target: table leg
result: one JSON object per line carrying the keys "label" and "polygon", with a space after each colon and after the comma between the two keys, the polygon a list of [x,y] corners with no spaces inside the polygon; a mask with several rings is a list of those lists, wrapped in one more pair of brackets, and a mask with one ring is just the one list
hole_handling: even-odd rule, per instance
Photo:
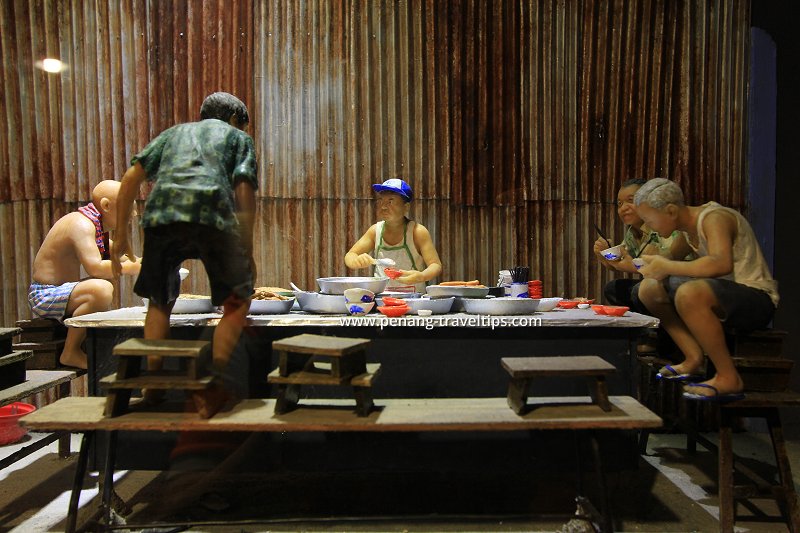
{"label": "table leg", "polygon": [[108,526],[113,524],[113,507],[112,503],[113,483],[113,477],[115,466],[115,461],[117,437],[117,431],[110,431],[108,441],[103,476],[103,481],[101,501],[101,509],[103,514],[103,518]]}
{"label": "table leg", "polygon": [[[58,454],[60,458],[68,458],[71,451],[71,434],[68,432],[61,432],[58,441]],[[71,381],[67,381],[67,382],[60,384],[58,388],[58,399],[64,398],[70,395],[71,387]]]}
{"label": "table leg", "polygon": [[516,414],[523,414],[524,412],[527,400],[527,396],[528,380],[520,378],[511,378],[508,389],[507,400],[509,406]]}
{"label": "table leg", "polygon": [[66,533],[74,533],[76,529],[77,515],[79,498],[83,485],[83,480],[86,472],[89,450],[93,444],[95,436],[94,430],[83,433],[79,455],[73,486],[68,507],[68,511],[66,529]]}
{"label": "table leg", "polygon": [[298,403],[300,386],[295,384],[279,384],[274,413],[279,414],[284,414],[295,409]]}
{"label": "table leg", "polygon": [[800,509],[798,505],[797,495],[795,492],[793,478],[790,465],[787,457],[786,450],[779,413],[777,408],[773,408],[768,410],[765,416],[767,420],[768,424],[778,471],[786,513],[787,521],[793,533],[800,533]]}
{"label": "table leg", "polygon": [[588,435],[590,442],[594,459],[599,490],[601,498],[602,527],[605,532],[610,532],[614,531],[611,510],[606,481],[603,461],[599,443],[596,433],[590,430]]}
{"label": "table leg", "polygon": [[609,400],[607,384],[605,376],[595,376],[593,386],[590,382],[590,392],[593,392],[592,396],[595,401],[604,412],[611,412],[611,405]]}

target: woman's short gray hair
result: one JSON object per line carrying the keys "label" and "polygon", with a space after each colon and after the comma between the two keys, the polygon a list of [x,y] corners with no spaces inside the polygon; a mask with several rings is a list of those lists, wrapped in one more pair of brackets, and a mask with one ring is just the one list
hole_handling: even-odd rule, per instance
{"label": "woman's short gray hair", "polygon": [[645,202],[651,207],[655,209],[661,209],[669,204],[673,204],[679,207],[684,206],[684,199],[683,194],[680,188],[675,182],[662,178],[653,178],[646,183],[635,193],[634,200],[634,205],[638,206]]}
{"label": "woman's short gray hair", "polygon": [[216,92],[207,96],[201,106],[200,113],[201,120],[212,118],[221,120],[225,122],[229,122],[232,116],[236,116],[239,124],[243,126],[249,123],[249,115],[246,105],[239,99],[231,94],[224,92]]}

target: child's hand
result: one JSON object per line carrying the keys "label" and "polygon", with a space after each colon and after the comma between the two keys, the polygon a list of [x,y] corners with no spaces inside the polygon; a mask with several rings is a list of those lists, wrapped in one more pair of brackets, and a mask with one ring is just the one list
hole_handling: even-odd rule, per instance
{"label": "child's hand", "polygon": [[396,279],[398,281],[405,284],[412,284],[424,282],[425,280],[422,273],[416,270],[402,270],[403,275]]}
{"label": "child's hand", "polygon": [[354,268],[367,268],[375,264],[375,260],[367,253],[362,253],[356,257],[353,261]]}

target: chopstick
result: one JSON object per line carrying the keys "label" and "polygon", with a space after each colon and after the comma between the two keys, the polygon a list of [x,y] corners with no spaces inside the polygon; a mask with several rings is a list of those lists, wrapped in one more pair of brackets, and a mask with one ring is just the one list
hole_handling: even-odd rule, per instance
{"label": "chopstick", "polygon": [[637,253],[633,258],[639,258],[642,253],[649,244],[653,241],[654,233],[650,233],[648,240],[641,246]]}
{"label": "chopstick", "polygon": [[599,227],[594,221],[593,223],[594,227],[599,235],[599,236],[605,240],[608,245],[609,248],[614,247]]}

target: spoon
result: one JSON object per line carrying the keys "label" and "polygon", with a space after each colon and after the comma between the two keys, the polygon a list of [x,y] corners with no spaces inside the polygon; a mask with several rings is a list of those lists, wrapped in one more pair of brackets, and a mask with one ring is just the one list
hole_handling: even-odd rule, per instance
{"label": "spoon", "polygon": [[291,285],[292,289],[298,292],[307,292],[301,289],[296,285],[292,282],[290,282],[290,287]]}
{"label": "spoon", "polygon": [[373,259],[373,264],[383,267],[392,267],[396,265],[396,263],[393,259],[389,258],[380,258],[378,259]]}

